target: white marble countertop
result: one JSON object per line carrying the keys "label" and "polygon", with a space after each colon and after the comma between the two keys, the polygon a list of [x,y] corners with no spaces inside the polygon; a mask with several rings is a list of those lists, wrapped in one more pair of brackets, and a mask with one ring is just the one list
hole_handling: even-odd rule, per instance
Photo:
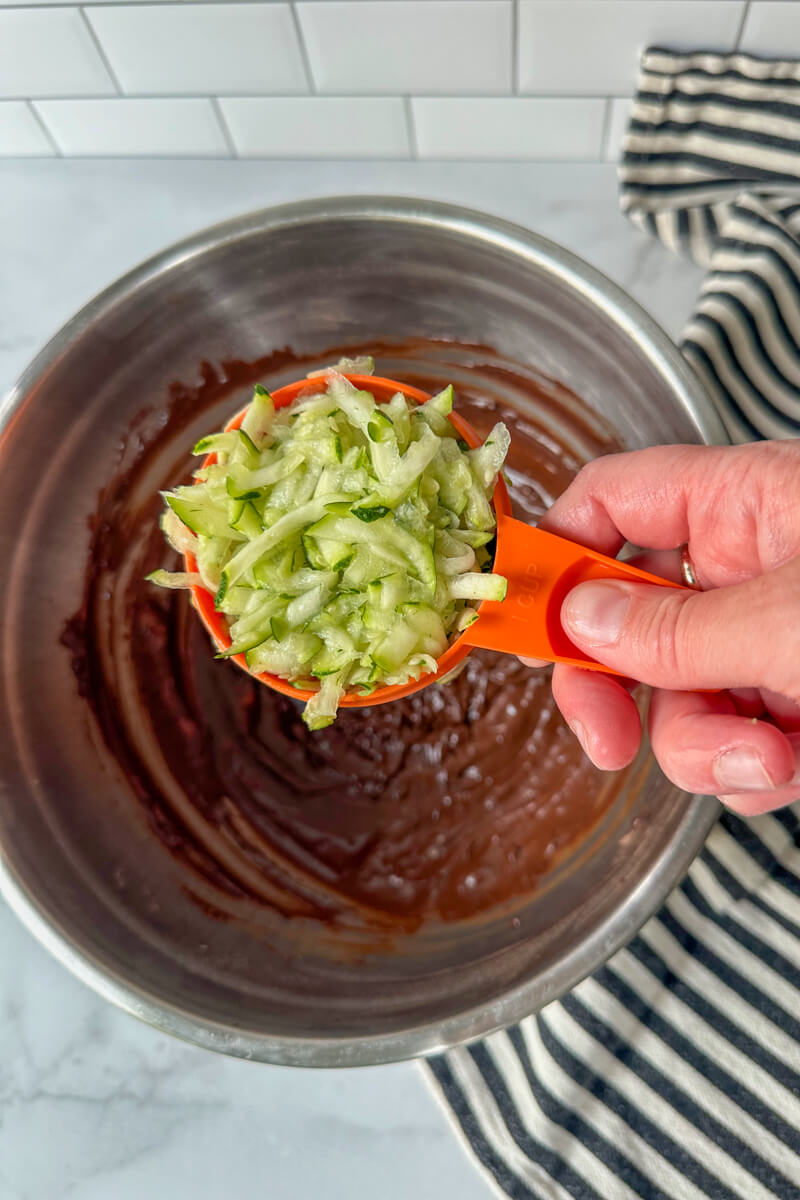
{"label": "white marble countertop", "polygon": [[[216,1200],[260,1194],[272,1200],[487,1200],[495,1192],[464,1152],[417,1064],[319,1073],[269,1067],[222,1058],[167,1038],[108,1006],[49,958],[0,900],[0,1200]],[[701,272],[632,229],[617,212],[614,168],[605,164],[324,163],[99,161],[8,161],[0,164],[0,395],[57,326],[99,289],[150,253],[206,224],[265,205],[322,194],[391,193],[448,200],[483,209],[536,229],[579,253],[631,292],[673,335],[677,335],[697,292]]]}

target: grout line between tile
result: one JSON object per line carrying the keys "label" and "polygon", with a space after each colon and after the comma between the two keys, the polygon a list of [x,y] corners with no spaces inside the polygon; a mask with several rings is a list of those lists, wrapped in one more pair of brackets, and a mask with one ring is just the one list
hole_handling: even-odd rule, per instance
{"label": "grout line between tile", "polygon": [[[71,162],[78,161],[96,163],[123,161],[152,162],[158,161],[175,163],[193,161],[214,162],[215,163],[233,161],[220,154],[202,154],[194,152],[186,154],[174,152],[156,153],[110,153],[103,151],[95,153],[82,152],[78,153],[62,153],[61,162]],[[13,155],[0,155],[0,161],[17,158]],[[25,156],[24,162],[30,161],[33,156]]]}
{"label": "grout line between tile", "polygon": [[28,100],[26,103],[28,109],[57,157],[63,157],[63,153],[59,145],[42,115],[37,109],[35,105],[32,101]]}
{"label": "grout line between tile", "polygon": [[413,111],[412,98],[409,96],[403,96],[403,102],[410,156],[412,160],[419,160],[419,154],[415,120]]}
{"label": "grout line between tile", "polygon": [[84,9],[81,7],[79,11],[81,19],[109,76],[118,95],[122,95],[123,91],[120,82],[109,61],[105,51]]}
{"label": "grout line between tile", "polygon": [[212,109],[219,124],[223,139],[232,158],[238,158],[238,152],[231,132],[217,96],[209,97]]}
{"label": "grout line between tile", "polygon": [[608,153],[611,128],[611,122],[613,103],[612,97],[607,97],[606,104],[601,134],[600,145],[600,158],[604,161],[608,161],[607,157]]}
{"label": "grout line between tile", "polygon": [[741,41],[751,6],[751,0],[746,0],[735,40],[735,49],[740,49]]}
{"label": "grout line between tile", "polygon": [[298,41],[301,58],[306,78],[307,87],[310,94],[316,94],[316,87],[307,46],[303,32],[302,25],[300,21],[296,3],[292,0],[290,7],[291,18],[293,23]]}
{"label": "grout line between tile", "polygon": [[[569,165],[580,164],[584,165],[591,164],[603,167],[614,167],[612,163],[604,162],[596,156],[588,157],[582,155],[577,157],[548,155],[536,156],[504,155],[500,156],[488,155],[477,155],[469,156],[462,153],[451,155],[439,153],[422,155],[419,161],[424,162],[455,163],[468,164],[477,163],[489,166],[500,166],[508,164],[525,164],[538,167],[543,164]],[[380,161],[405,161],[395,158]]]}
{"label": "grout line between tile", "polygon": [[[194,161],[215,162],[263,162],[292,163],[312,161],[316,163],[367,163],[396,165],[411,162],[406,156],[389,155],[383,154],[379,156],[349,155],[329,156],[300,154],[290,157],[285,155],[247,154],[233,160],[219,154],[141,153],[110,154],[106,152],[94,154],[83,152],[79,154],[60,153],[60,161],[82,161],[86,162],[113,161],[161,161],[184,162]],[[479,164],[490,167],[503,166],[509,163],[532,166],[547,164],[570,167],[576,165],[593,165],[611,169],[615,165],[593,157],[529,157],[511,156],[502,158],[494,157],[480,157],[450,156],[439,154],[426,156],[419,160],[427,163],[459,164]],[[42,161],[51,161],[52,156],[24,156],[23,162],[37,157]],[[0,154],[0,162],[20,157]]]}
{"label": "grout line between tile", "polygon": [[[170,101],[192,99],[210,99],[209,93],[191,92],[176,93],[127,91],[119,93],[87,94],[67,93],[30,96],[21,94],[0,96],[0,101],[70,101],[74,100],[103,102],[113,98]],[[608,93],[574,94],[546,92],[537,93],[528,92],[511,95],[507,93],[420,93],[405,98],[428,100],[466,100],[488,102],[515,100],[607,100]],[[226,99],[280,100],[310,98],[308,93],[294,91],[272,92],[243,92],[225,91],[220,97]],[[322,94],[314,92],[314,97],[323,100],[347,99],[352,100],[401,100],[405,97],[400,93],[328,93]]]}
{"label": "grout line between tile", "polygon": [[[76,6],[76,0],[64,0],[60,3],[55,0],[42,4],[32,4],[27,0],[0,0],[0,10],[7,9],[22,9],[29,8],[46,11],[61,10]],[[159,0],[125,0],[125,7],[160,7]],[[236,3],[250,5],[275,5],[287,3],[287,0],[235,0]],[[109,0],[84,0],[83,7],[89,8],[104,7],[109,7]],[[230,0],[185,0],[195,5],[224,4]],[[487,0],[461,0],[465,3],[481,3]],[[356,0],[357,3],[370,3],[376,0]],[[505,0],[488,0],[493,3],[502,4]],[[165,0],[174,4],[176,0]]]}
{"label": "grout line between tile", "polygon": [[519,13],[518,0],[512,0],[511,19],[511,93],[515,96],[518,92],[518,74],[519,52],[518,41],[519,19]]}

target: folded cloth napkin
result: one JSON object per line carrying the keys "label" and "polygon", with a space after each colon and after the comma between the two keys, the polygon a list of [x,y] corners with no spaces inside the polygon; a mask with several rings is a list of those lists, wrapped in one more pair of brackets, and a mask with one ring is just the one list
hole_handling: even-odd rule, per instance
{"label": "folded cloth napkin", "polygon": [[682,342],[683,352],[716,402],[732,440],[792,437],[800,430],[800,61],[766,60],[746,55],[680,54],[652,48],[644,53],[620,169],[622,209],[641,227],[710,268]]}
{"label": "folded cloth napkin", "polygon": [[[747,822],[725,814],[683,883],[633,941],[569,995],[507,1031],[428,1060],[428,1067],[445,1109],[498,1192],[520,1200],[800,1200],[800,804]],[[681,345],[717,404],[733,440],[800,435],[800,63],[654,49],[646,51],[620,169],[623,208],[637,224],[711,268]]]}

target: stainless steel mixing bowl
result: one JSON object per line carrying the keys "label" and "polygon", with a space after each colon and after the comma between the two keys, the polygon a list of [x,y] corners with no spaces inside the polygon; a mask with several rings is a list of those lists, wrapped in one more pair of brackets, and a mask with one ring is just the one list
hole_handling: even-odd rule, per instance
{"label": "stainless steel mixing bowl", "polygon": [[[0,619],[0,883],[7,900],[35,935],[68,967],[107,998],[170,1033],[230,1054],[283,1063],[333,1065],[376,1063],[430,1052],[509,1024],[559,996],[607,959],[656,910],[697,852],[716,815],[714,802],[675,791],[645,756],[630,770],[619,798],[584,848],[514,912],[417,933],[388,953],[354,958],[290,926],[267,930],[213,920],[183,891],[184,871],[149,834],[141,812],[92,728],[59,639],[64,620],[79,606],[88,517],[125,429],[143,403],[161,404],[171,380],[196,378],[199,359],[255,358],[278,346],[321,355],[332,345],[436,335],[458,381],[458,356],[446,340],[489,344],[502,356],[561,380],[608,420],[628,447],[673,441],[725,441],[723,430],[699,385],[663,332],[621,291],[571,254],[526,231],[466,210],[411,200],[361,198],[314,201],[275,208],[217,226],[162,253],[112,286],[75,317],[38,356],[4,402],[0,460],[0,555],[5,584]],[[292,377],[290,368],[263,382],[276,385]],[[392,375],[391,352],[380,363]]]}

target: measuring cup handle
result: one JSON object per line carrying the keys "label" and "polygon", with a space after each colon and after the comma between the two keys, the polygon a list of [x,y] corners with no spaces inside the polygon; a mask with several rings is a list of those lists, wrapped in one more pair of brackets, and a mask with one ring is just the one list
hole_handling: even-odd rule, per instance
{"label": "measuring cup handle", "polygon": [[566,663],[613,674],[617,673],[588,656],[571,641],[563,629],[560,617],[561,607],[566,594],[579,583],[594,579],[631,579],[673,588],[681,586],[507,516],[499,515],[494,571],[508,579],[507,595],[502,602],[483,601],[478,618],[462,636],[469,645],[533,658]]}

